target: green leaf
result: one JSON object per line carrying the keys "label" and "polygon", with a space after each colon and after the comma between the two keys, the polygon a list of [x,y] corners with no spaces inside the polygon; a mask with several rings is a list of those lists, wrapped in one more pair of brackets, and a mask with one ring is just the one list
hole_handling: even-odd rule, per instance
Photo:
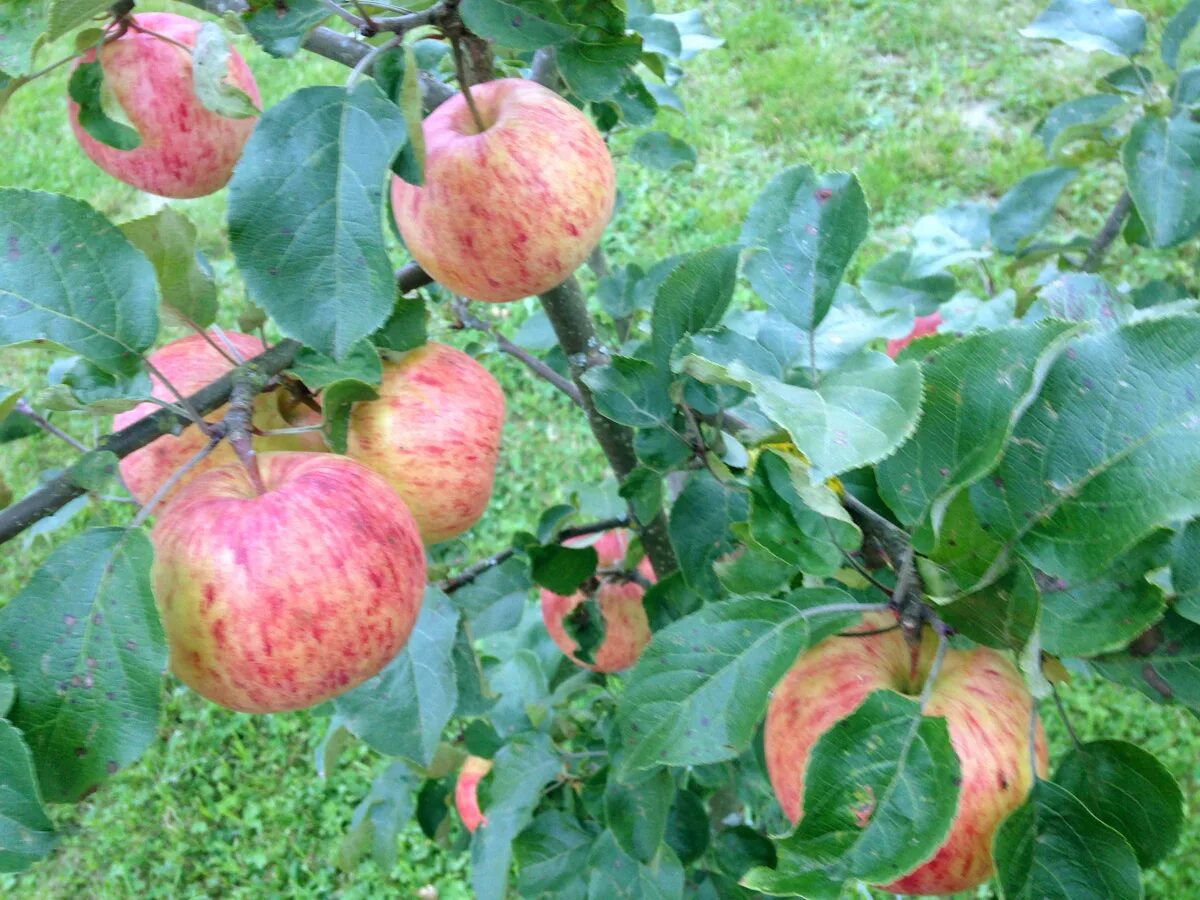
{"label": "green leaf", "polygon": [[455,591],[452,595],[453,603],[471,623],[474,636],[482,638],[499,631],[507,631],[515,627],[520,620],[526,597],[533,585],[527,563],[520,558],[515,556],[489,569],[469,584]]}
{"label": "green leaf", "polygon": [[694,589],[710,596],[715,595],[719,590],[712,567],[713,562],[732,548],[729,530],[732,523],[745,520],[748,511],[747,496],[743,490],[721,483],[705,469],[691,474],[672,507],[669,524],[669,535],[678,559],[684,580]]}
{"label": "green leaf", "polygon": [[1161,524],[1200,513],[1200,444],[1194,439],[1200,400],[1193,375],[1200,364],[1200,317],[1178,316],[1130,324],[1115,330],[1074,339],[1052,365],[1038,396],[1017,424],[1004,455],[991,477],[972,486],[971,497],[981,522],[992,534],[1048,574],[1076,580],[1095,576]]}
{"label": "green leaf", "polygon": [[1000,579],[977,592],[938,608],[938,614],[945,622],[970,639],[990,647],[1020,651],[1024,649],[1039,623],[1040,593],[1032,569],[1024,563],[1017,563]]}
{"label": "green leaf", "polygon": [[206,265],[202,265],[197,244],[196,228],[189,219],[173,207],[165,205],[152,215],[122,223],[119,227],[126,238],[149,259],[154,268],[164,309],[178,317],[183,317],[201,328],[206,328],[214,322],[218,311],[217,294],[212,274]]}
{"label": "green leaf", "polygon": [[1125,838],[1133,849],[1142,868],[1149,868],[1165,858],[1178,841],[1184,822],[1183,794],[1173,776],[1154,756],[1133,744],[1115,740],[1102,740],[1087,743],[1072,750],[1062,761],[1053,779],[1055,784],[1085,801],[1090,811]]}
{"label": "green leaf", "polygon": [[574,593],[583,583],[594,575],[598,561],[598,555],[594,547],[573,548],[557,544],[530,547],[531,572],[534,583],[561,595],[568,596]]}
{"label": "green leaf", "polygon": [[1173,608],[1178,614],[1200,624],[1200,517],[1188,523],[1178,534],[1173,544],[1171,563],[1171,579],[1176,598]]}
{"label": "green leaf", "polygon": [[676,343],[685,336],[718,325],[731,301],[736,280],[738,257],[738,247],[730,245],[706,249],[687,256],[670,270],[657,288],[651,318],[653,356],[660,366],[665,366]]}
{"label": "green leaf", "polygon": [[672,774],[666,768],[658,768],[645,772],[612,773],[606,782],[604,798],[605,822],[621,849],[643,864],[651,862],[663,841],[666,831],[668,814],[676,791]]}
{"label": "green leaf", "polygon": [[1106,678],[1137,690],[1158,702],[1177,702],[1200,714],[1200,626],[1170,611],[1162,620],[1134,641],[1126,650],[1097,658],[1090,663]]}
{"label": "green leaf", "polygon": [[1128,181],[1128,188],[1154,247],[1168,247],[1188,239],[1200,231],[1200,123],[1193,122],[1185,115],[1169,119],[1147,114],[1135,124],[1124,146],[1122,158]]}
{"label": "green leaf", "polygon": [[15,872],[23,870],[52,851],[57,843],[53,825],[43,808],[31,754],[19,730],[7,721],[0,719],[0,791],[0,872]]}
{"label": "green leaf", "polygon": [[697,152],[690,144],[663,131],[651,131],[640,134],[629,152],[632,160],[649,168],[666,171],[694,169],[697,161]]}
{"label": "green leaf", "polygon": [[578,39],[559,47],[557,51],[557,62],[560,73],[571,91],[583,100],[597,102],[609,99],[620,89],[629,73],[629,68],[641,59],[642,41],[640,35],[620,34],[608,34],[593,40]]}
{"label": "green leaf", "polygon": [[1024,37],[1057,41],[1085,52],[1102,52],[1118,56],[1132,56],[1144,46],[1146,34],[1145,18],[1136,11],[1112,7],[1110,0],[1053,0],[1031,25],[1020,31]]}
{"label": "green leaf", "polygon": [[111,415],[134,408],[140,402],[152,396],[152,384],[147,372],[139,371],[131,377],[115,376],[78,357],[68,357],[54,360],[47,373],[47,388],[37,394],[36,404],[52,410],[65,411],[83,410],[94,415]]}
{"label": "green leaf", "polygon": [[877,691],[869,695],[855,711],[832,726],[815,744],[804,774],[804,815],[795,832],[778,842],[779,862],[775,870],[752,871],[745,883],[760,890],[784,892],[792,878],[822,877],[838,883],[854,877],[873,883],[886,883],[906,874],[931,857],[948,835],[958,804],[960,769],[944,718],[922,716],[919,702],[890,691]]}
{"label": "green leaf", "polygon": [[398,833],[411,817],[415,809],[414,790],[417,779],[403,762],[392,762],[374,781],[368,794],[355,809],[350,825],[339,849],[339,867],[345,872],[352,871],[369,848],[375,862],[384,871],[391,871],[396,862]]}
{"label": "green leaf", "polygon": [[34,71],[33,63],[36,52],[43,42],[48,23],[47,11],[43,3],[7,2],[0,6],[0,66],[0,72],[16,77],[27,76]]}
{"label": "green leaf", "polygon": [[1172,69],[1178,69],[1179,55],[1185,41],[1200,22],[1200,0],[1189,0],[1168,22],[1164,30],[1160,50],[1162,60]]}
{"label": "green leaf", "polygon": [[269,55],[276,57],[290,57],[299,50],[303,41],[311,30],[330,16],[329,8],[320,0],[288,0],[282,6],[272,0],[265,2],[254,1],[254,11],[244,14],[243,23],[250,34]]}
{"label": "green leaf", "polygon": [[909,251],[895,251],[871,267],[860,279],[859,288],[863,296],[875,311],[895,310],[914,310],[921,314],[928,314],[939,304],[951,299],[956,289],[956,280],[952,275],[942,272],[919,275],[913,271],[913,254]]}
{"label": "green leaf", "polygon": [[383,195],[391,161],[406,140],[404,117],[372,81],[362,81],[351,91],[325,85],[301,89],[266,111],[249,140],[229,187],[229,230],[231,244],[252,299],[266,310],[284,333],[321,352],[341,359],[356,342],[382,326],[396,303],[396,284],[382,229]]}
{"label": "green leaf", "polygon": [[156,736],[162,676],[166,666],[166,647],[150,586],[151,543],[142,530],[109,527],[90,529],[60,544],[22,590],[0,612],[0,649],[9,659],[19,695],[10,719],[26,734],[37,765],[39,781],[48,800],[72,803],[122,767],[134,761]]}
{"label": "green leaf", "polygon": [[1149,68],[1139,65],[1130,64],[1111,71],[1104,76],[1102,83],[1117,92],[1140,96],[1145,94],[1148,87],[1154,83],[1154,74]]}
{"label": "green leaf", "polygon": [[457,689],[452,655],[459,615],[443,592],[429,586],[413,632],[405,648],[376,676],[334,699],[334,707],[348,729],[379,752],[391,756],[400,756],[426,766],[432,761],[443,730],[454,712],[457,701]]}
{"label": "green leaf", "polygon": [[1077,169],[1065,167],[1053,167],[1039,171],[1021,180],[1000,199],[991,217],[991,233],[994,244],[1004,253],[1014,253],[1030,239],[1045,227],[1053,213],[1058,196],[1066,185],[1076,177]]}
{"label": "green leaf", "polygon": [[613,355],[607,365],[589,368],[581,378],[591,390],[597,410],[608,419],[632,427],[652,427],[668,424],[673,417],[674,406],[667,392],[667,378],[652,362],[631,357]]}
{"label": "green leaf", "polygon": [[575,35],[577,28],[569,23],[551,0],[463,0],[459,9],[464,23],[474,33],[496,41],[499,45],[517,50],[529,51],[568,40]]}
{"label": "green leaf", "polygon": [[0,192],[0,320],[0,345],[49,339],[82,355],[112,374],[130,374],[140,369],[140,352],[152,346],[158,330],[158,293],[153,266],[106,219],[83,202],[55,194],[3,188]]}
{"label": "green leaf", "polygon": [[1127,644],[1160,618],[1167,608],[1162,588],[1147,579],[1148,572],[1163,565],[1167,557],[1170,532],[1162,531],[1151,536],[1117,560],[1111,568],[1092,579],[1069,582],[1064,578],[1044,579],[1042,586],[1041,642],[1044,650],[1059,656],[1087,656],[1115,650]]}
{"label": "green leaf", "polygon": [[1194,66],[1182,72],[1172,88],[1171,94],[1175,103],[1181,108],[1195,111],[1200,105],[1200,66]]}
{"label": "green leaf", "polygon": [[706,805],[696,794],[689,790],[682,790],[677,793],[669,811],[664,841],[674,852],[684,866],[689,866],[705,853],[710,843],[710,825]]}
{"label": "green leaf", "polygon": [[346,453],[350,412],[355,402],[377,400],[379,396],[377,391],[371,386],[356,380],[341,380],[333,383],[326,388],[322,395],[323,423],[323,434],[331,450],[336,453]]}
{"label": "green leaf", "polygon": [[249,95],[227,80],[231,50],[226,35],[218,24],[206,23],[199,28],[191,54],[193,81],[196,97],[205,108],[223,117],[237,119],[255,117],[260,112]]}
{"label": "green leaf", "polygon": [[[423,115],[423,101],[420,82],[420,71],[413,45],[405,45],[403,55],[403,73],[399,95],[399,104],[406,122],[421,122]],[[401,159],[393,163],[394,167],[405,161],[398,171],[408,182],[423,186],[427,152],[423,127],[408,129],[408,142],[401,154]]]}
{"label": "green leaf", "polygon": [[69,97],[79,106],[78,117],[79,124],[93,138],[103,144],[125,151],[135,149],[141,145],[141,136],[135,128],[110,116],[110,112],[116,112],[117,99],[106,91],[103,71],[99,59],[77,65],[71,75],[68,84]]}
{"label": "green leaf", "polygon": [[810,167],[801,165],[788,170],[773,179],[753,205],[744,224],[740,239],[750,252],[745,269],[753,287],[768,307],[781,313],[789,321],[811,332],[828,313],[838,286],[855,251],[866,236],[868,228],[866,200],[856,176],[839,173],[817,176]]}
{"label": "green leaf", "polygon": [[426,319],[427,315],[424,301],[418,298],[401,297],[396,303],[390,316],[381,328],[371,335],[371,341],[380,348],[397,352],[403,352],[424,345],[427,341]]}
{"label": "green leaf", "polygon": [[[530,649],[520,649],[506,656],[500,665],[489,668],[487,673],[490,687],[499,697],[491,712],[491,721],[501,736],[507,738],[534,727],[534,719],[544,712],[549,689],[545,673],[537,655]],[[562,658],[557,656],[555,662]],[[534,615],[540,618],[535,610]]]}
{"label": "green leaf", "polygon": [[349,380],[360,382],[367,385],[378,385],[382,378],[382,365],[378,353],[370,340],[362,339],[351,346],[343,360],[339,361],[307,347],[302,347],[297,353],[291,368],[292,373],[312,390],[319,390],[338,381]]}
{"label": "green leaf", "polygon": [[1065,322],[1048,322],[1033,326],[1021,326],[971,335],[928,354],[923,363],[925,391],[923,416],[911,438],[876,468],[880,495],[904,524],[918,523],[932,513],[934,527],[938,528],[946,506],[961,489],[982,477],[996,465],[1021,415],[1040,389],[1049,368],[1074,330]]}
{"label": "green leaf", "polygon": [[842,608],[852,598],[833,588],[813,588],[795,592],[786,599],[731,599],[705,607],[655,633],[629,677],[616,715],[628,752],[625,765],[630,769],[705,764],[734,758],[746,749],[763,717],[771,690],[804,649],[846,626],[855,616]]}
{"label": "green leaf", "polygon": [[501,900],[505,897],[514,840],[530,821],[544,786],[559,771],[561,764],[547,736],[528,733],[516,736],[497,753],[491,779],[490,801],[484,811],[488,823],[476,830],[471,847],[472,868],[471,883],[479,900]]}
{"label": "green leaf", "polygon": [[1129,845],[1121,835],[1097,818],[1069,791],[1051,782],[1037,781],[1027,801],[1002,822],[996,833],[993,846],[999,886],[1005,900],[1130,900],[1142,897],[1137,860]]}
{"label": "green leaf", "polygon": [[119,458],[109,450],[92,450],[87,452],[74,463],[68,471],[74,484],[90,492],[97,492],[105,488],[118,474]]}
{"label": "green leaf", "polygon": [[561,898],[565,900],[581,900],[586,890],[585,883],[588,857],[594,837],[577,821],[554,808],[540,814],[516,839],[513,846],[518,872],[518,895],[522,897]]}
{"label": "green leaf", "polygon": [[619,490],[620,496],[628,501],[634,516],[639,522],[650,522],[662,508],[664,495],[662,475],[644,466],[637,466],[622,483]]}
{"label": "green leaf", "polygon": [[719,831],[714,844],[714,853],[715,861],[719,869],[732,877],[740,879],[747,871],[756,866],[774,869],[777,864],[777,853],[774,844],[761,833],[745,825],[738,825]]}
{"label": "green leaf", "polygon": [[612,900],[616,898],[640,898],[644,900],[681,900],[684,896],[684,873],[679,861],[668,847],[662,847],[654,860],[647,864],[639,863],[622,850],[611,832],[606,831],[595,840],[587,864],[589,877],[587,900]]}
{"label": "green leaf", "polygon": [[4,385],[0,385],[0,421],[8,416],[16,406],[17,402],[21,399],[21,393],[18,389],[9,387]]}
{"label": "green leaf", "polygon": [[1088,323],[1109,329],[1114,328],[1133,317],[1134,307],[1131,301],[1118,293],[1103,277],[1088,273],[1064,273],[1041,288],[1036,299],[1023,318],[1026,323],[1049,319]]}
{"label": "green leaf", "polygon": [[73,30],[77,27],[107,11],[111,4],[110,0],[49,0],[49,20],[47,40],[53,41]]}
{"label": "green leaf", "polygon": [[1055,159],[1065,146],[1077,140],[1084,139],[1092,140],[1108,137],[1113,133],[1110,127],[1128,105],[1123,98],[1107,94],[1095,94],[1066,101],[1052,108],[1036,129],[1036,134],[1042,139],[1048,158]]}
{"label": "green leaf", "polygon": [[7,716],[15,699],[15,686],[12,679],[12,675],[6,671],[0,671],[0,718]]}
{"label": "green leaf", "polygon": [[714,36],[704,22],[699,8],[672,14],[657,14],[656,18],[674,25],[680,35],[682,48],[679,60],[688,61],[702,51],[718,48],[725,43],[724,39]]}

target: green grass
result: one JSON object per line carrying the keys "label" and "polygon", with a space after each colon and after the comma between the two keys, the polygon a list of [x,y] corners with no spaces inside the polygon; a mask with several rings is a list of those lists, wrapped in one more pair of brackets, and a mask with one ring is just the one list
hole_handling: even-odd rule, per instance
{"label": "green grass", "polygon": [[[955,200],[993,198],[1045,162],[1030,129],[1051,105],[1083,91],[1113,63],[1023,41],[1015,32],[1036,13],[1036,3],[979,4],[954,0],[847,0],[722,2],[703,3],[710,24],[729,41],[725,48],[692,61],[681,90],[690,118],[663,112],[659,124],[697,146],[700,162],[692,173],[655,173],[621,160],[621,206],[605,241],[612,263],[649,262],[665,255],[736,239],[745,212],[772,175],[792,164],[858,172],[872,207],[873,233],[855,265],[859,270],[891,247],[918,216]],[[403,835],[397,867],[385,873],[369,861],[348,875],[336,868],[337,842],[381,761],[360,747],[350,751],[326,781],[316,778],[312,758],[325,722],[311,712],[257,718],[220,710],[181,690],[170,690],[157,744],[136,764],[79,805],[54,812],[66,836],[58,854],[21,877],[0,877],[0,893],[12,897],[411,896],[424,883],[436,884],[443,898],[465,897],[463,858],[431,845],[412,827]],[[491,551],[562,495],[564,475],[581,483],[598,482],[605,469],[582,420],[563,400],[508,358],[489,353],[484,360],[504,385],[511,403],[496,497],[487,515],[467,539],[445,549],[445,558],[457,562]],[[83,198],[118,221],[151,211],[157,202],[100,173],[79,151],[66,123],[63,77],[52,77],[18,92],[0,120],[0,184],[60,191]],[[1126,737],[1160,755],[1195,801],[1200,772],[1200,741],[1193,716],[1154,706],[1111,685],[1081,681],[1065,690],[1067,704],[1083,737]],[[226,321],[233,320],[243,297],[221,229],[225,199],[220,195],[179,204],[199,225],[202,244],[220,276]],[[0,472],[18,497],[34,487],[42,470],[71,460],[71,451],[49,440],[29,439],[0,447]],[[304,84],[344,82],[345,69],[307,58],[298,66],[248,52],[268,104]],[[1148,877],[1148,896],[1177,898],[1200,893],[1200,829],[1191,828],[1175,855]],[[1104,175],[1081,178],[1069,190],[1070,216],[1055,223],[1056,231],[1095,231],[1120,187]],[[6,546],[0,566],[0,597],[10,597],[51,547],[51,538]],[[0,356],[0,382],[37,394],[49,354],[6,350]],[[1118,248],[1112,258],[1143,277],[1196,264],[1182,255],[1166,262]],[[1053,752],[1061,755],[1069,743],[1052,709],[1046,711]],[[1154,17],[1154,34],[1177,3],[1160,0],[1140,6]],[[55,421],[87,440],[92,424],[61,415]],[[92,512],[100,517],[125,514],[100,504]],[[631,141],[623,136],[613,146],[623,156]],[[663,9],[692,4],[659,2]]]}

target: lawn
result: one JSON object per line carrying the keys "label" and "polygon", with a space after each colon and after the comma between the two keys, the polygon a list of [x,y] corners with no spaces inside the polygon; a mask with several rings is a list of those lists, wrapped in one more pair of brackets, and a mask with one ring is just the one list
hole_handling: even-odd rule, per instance
{"label": "lawn", "polygon": [[[917,217],[956,200],[994,198],[1045,161],[1031,129],[1050,106],[1084,91],[1112,62],[1028,42],[1016,33],[1039,9],[1033,1],[987,4],[947,0],[839,0],[702,3],[708,22],[727,46],[691,62],[681,91],[689,118],[663,112],[659,124],[696,145],[700,160],[693,172],[661,174],[619,158],[621,203],[604,243],[612,263],[641,262],[737,238],[746,209],[773,174],[791,164],[858,172],[872,208],[873,235],[855,263],[858,270],[881,256]],[[259,717],[228,713],[171,684],[158,742],[140,761],[81,804],[54,812],[66,836],[59,853],[21,877],[0,876],[0,893],[14,897],[124,897],[409,896],[431,882],[443,898],[466,897],[463,857],[430,845],[413,826],[405,835],[392,872],[368,862],[349,874],[337,868],[338,841],[382,761],[361,747],[351,748],[323,781],[315,773],[314,756],[324,732],[324,719],[311,712]],[[580,414],[509,358],[485,349],[481,357],[506,387],[510,409],[495,501],[479,527],[442,554],[452,563],[487,554],[562,495],[565,471],[574,485],[595,486],[606,474]],[[0,119],[0,184],[65,192],[83,198],[117,221],[151,212],[159,201],[121,185],[94,167],[79,151],[66,122],[63,77],[58,74],[19,91]],[[1200,733],[1194,717],[1099,683],[1076,681],[1064,694],[1081,737],[1120,737],[1139,743],[1164,760],[1195,803],[1200,779]],[[219,195],[179,204],[200,228],[202,244],[221,280],[224,323],[233,323],[244,300],[221,229],[225,199]],[[347,71],[315,58],[281,63],[244,47],[268,105],[306,83],[343,83]],[[17,497],[35,487],[40,473],[72,458],[67,447],[35,437],[0,446],[0,475]],[[1149,897],[1200,896],[1200,828],[1193,826],[1172,858],[1147,877]],[[1075,212],[1057,227],[1095,232],[1120,188],[1091,174],[1071,184],[1063,206]],[[0,598],[10,597],[52,546],[44,536],[7,545],[0,563]],[[11,350],[0,353],[0,381],[36,396],[44,377],[46,354]],[[1113,268],[1154,276],[1182,263],[1140,258],[1119,247],[1111,257]],[[1137,2],[1156,32],[1180,2]],[[1044,710],[1054,754],[1069,745],[1062,724],[1050,706]],[[93,425],[62,414],[54,420],[84,440],[93,440]],[[109,518],[126,515],[125,509],[101,503],[90,513]],[[621,136],[613,146],[622,157],[632,142]],[[505,310],[518,322],[533,306]],[[435,337],[464,343],[441,332],[435,316]],[[659,2],[660,9],[695,4]],[[64,527],[79,528],[86,513]]]}

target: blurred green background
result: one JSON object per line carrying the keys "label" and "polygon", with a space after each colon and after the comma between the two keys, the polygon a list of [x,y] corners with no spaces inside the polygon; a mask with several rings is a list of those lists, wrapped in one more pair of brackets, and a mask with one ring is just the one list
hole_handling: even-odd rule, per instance
{"label": "blurred green background", "polygon": [[[773,174],[793,163],[858,172],[872,208],[873,233],[854,264],[858,271],[883,255],[917,217],[956,200],[994,198],[1045,161],[1031,129],[1051,106],[1087,90],[1114,62],[1022,39],[1016,33],[1041,7],[1028,1],[988,4],[958,0],[845,0],[717,2],[699,4],[725,47],[692,60],[680,89],[689,118],[663,111],[657,125],[691,142],[700,154],[694,172],[645,171],[623,157],[632,139],[616,138],[622,202],[604,242],[612,263],[640,262],[735,239],[748,206]],[[325,721],[307,712],[255,718],[215,707],[170,683],[158,744],[84,803],[52,812],[65,837],[57,854],[22,876],[0,876],[0,895],[31,898],[411,896],[428,884],[443,898],[467,897],[464,856],[432,846],[413,825],[403,834],[396,867],[384,872],[369,860],[349,874],[336,867],[339,840],[382,761],[360,746],[350,749],[325,781],[316,776],[313,760]],[[462,561],[489,553],[563,495],[563,472],[592,485],[607,474],[580,413],[509,358],[485,351],[482,358],[506,388],[510,409],[495,499],[482,523],[446,554]],[[0,184],[63,192],[81,198],[117,221],[148,214],[161,203],[102,174],[79,150],[66,121],[64,69],[18,92],[0,119]],[[1161,756],[1195,803],[1200,769],[1200,735],[1195,718],[1101,683],[1076,682],[1064,694],[1082,737],[1124,737]],[[222,287],[223,324],[232,324],[244,298],[222,230],[224,193],[178,205],[196,224]],[[314,57],[275,61],[241,41],[268,105],[307,83],[344,83],[348,71]],[[1121,188],[1113,171],[1080,176],[1067,190],[1055,228],[1095,233]],[[36,436],[0,447],[0,474],[18,497],[36,486],[40,472],[71,459],[68,447]],[[1200,827],[1192,826],[1174,855],[1147,878],[1147,895],[1166,898],[1200,897]],[[82,515],[54,535],[19,539],[0,550],[0,602],[11,596],[57,540],[87,519]],[[1194,278],[1195,246],[1170,258],[1135,254],[1118,243],[1109,268],[1132,283],[1173,273]],[[47,352],[0,351],[0,382],[34,394],[44,382]],[[1151,21],[1151,47],[1179,0],[1134,3]],[[54,420],[86,441],[94,439],[93,423],[60,414]],[[1063,751],[1067,740],[1056,714],[1044,709],[1053,750]],[[494,310],[519,322],[532,308],[529,301]],[[195,14],[188,6],[159,2],[138,5]],[[126,514],[108,503],[90,512],[101,517]],[[660,12],[698,5],[660,0]]]}

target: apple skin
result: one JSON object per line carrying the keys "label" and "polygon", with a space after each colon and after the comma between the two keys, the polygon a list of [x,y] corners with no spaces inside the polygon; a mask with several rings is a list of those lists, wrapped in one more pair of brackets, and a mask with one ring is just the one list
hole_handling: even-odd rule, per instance
{"label": "apple skin", "polygon": [[242,465],[221,466],[193,480],[164,512],[151,534],[156,553],[151,578],[168,641],[171,670],[187,685],[213,702],[244,712],[275,712],[310,707],[350,689],[379,672],[404,646],[414,626],[422,600],[426,574],[425,553],[410,512],[382,478],[354,461],[331,454],[280,452],[258,457],[266,493],[257,496]]}
{"label": "apple skin", "polygon": [[[103,170],[120,180],[149,193],[182,199],[204,196],[221,189],[227,183],[258,118],[230,119],[206,109],[194,93],[191,57],[174,44],[132,29],[99,50],[105,90],[110,90],[143,140],[139,146],[125,151],[104,144],[91,137],[78,122],[79,106],[68,98],[71,126],[85,154]],[[203,23],[171,13],[143,13],[132,17],[139,26],[191,47]],[[243,58],[234,49],[230,54],[228,79],[261,107],[260,95],[254,78]],[[80,62],[91,62],[97,57],[94,49],[84,55]]]}
{"label": "apple skin", "polygon": [[[206,445],[208,439],[194,426],[188,426],[178,435],[165,435],[122,459],[120,463],[121,475],[134,498],[143,505],[168,478]],[[186,397],[224,375],[235,366],[199,334],[192,334],[163,346],[151,354],[148,360]],[[306,434],[254,438],[255,450],[300,450],[319,451],[326,448],[319,431]],[[279,408],[281,390],[261,394],[254,402],[254,424],[264,430],[289,427]],[[236,461],[236,455],[228,442],[222,442],[209,456],[188,473],[164,500],[170,499],[182,485],[204,472]],[[258,338],[235,332],[224,333],[243,358],[250,359],[266,349]],[[160,409],[158,405],[147,401],[114,417],[113,428],[119,430]],[[158,399],[173,402],[178,400],[156,376],[152,374],[152,395]],[[223,406],[209,415],[206,420],[217,423],[229,408]],[[223,347],[219,337],[212,333],[213,342]]]}
{"label": "apple skin", "polygon": [[383,475],[407,503],[427,544],[443,541],[467,530],[482,516],[490,500],[499,453],[506,405],[503,391],[488,371],[469,355],[453,347],[431,342],[403,354],[398,360],[385,361],[378,399],[354,404],[348,430],[347,455]]}
{"label": "apple skin", "polygon": [[455,806],[463,823],[469,832],[474,833],[479,826],[488,824],[487,818],[481,811],[478,800],[478,784],[493,768],[493,760],[472,755],[467,757],[456,780],[455,795]]}
{"label": "apple skin", "polygon": [[[983,647],[966,650],[948,649],[925,714],[947,718],[951,742],[960,762],[962,779],[958,808],[947,839],[930,860],[882,889],[888,892],[909,895],[939,895],[971,890],[993,875],[992,838],[1002,820],[1024,802],[1033,784],[1027,743],[1032,700],[1015,666],[996,651]],[[801,819],[805,769],[812,746],[834,724],[854,711],[872,691],[886,689],[912,694],[909,682],[910,651],[899,629],[881,635],[828,638],[801,656],[774,691],[768,710],[764,736],[768,775],[785,814],[795,823]],[[896,624],[894,613],[867,614],[856,630],[868,631]],[[922,675],[930,668],[937,640],[927,632],[918,668]],[[1046,775],[1047,756],[1044,733],[1039,721],[1036,746],[1041,777]]]}
{"label": "apple skin", "polygon": [[943,321],[939,310],[929,315],[915,317],[914,326],[908,335],[901,338],[887,341],[886,354],[893,359],[906,347],[916,339],[922,337],[936,333]]}
{"label": "apple skin", "polygon": [[396,176],[391,185],[396,224],[414,260],[450,291],[473,299],[501,303],[544,292],[566,280],[594,249],[612,214],[615,198],[615,177],[612,159],[601,135],[585,114],[550,90],[525,79],[501,79],[473,86],[470,91],[487,129],[479,134],[462,94],[450,98],[424,120],[426,151],[424,186],[417,187]]}
{"label": "apple skin", "polygon": [[[602,576],[598,594],[598,602],[605,625],[605,637],[593,654],[594,663],[587,663],[576,656],[577,643],[567,632],[563,624],[563,619],[588,598],[582,589],[569,596],[556,594],[546,589],[541,590],[541,609],[544,622],[551,637],[569,658],[578,665],[596,672],[609,673],[627,669],[635,663],[651,637],[649,622],[643,605],[644,587],[636,582],[619,580],[609,576]],[[598,569],[619,566],[624,559],[629,545],[629,535],[624,529],[606,532],[593,542],[587,537],[568,540],[564,545],[576,547],[592,545],[598,553]],[[637,568],[638,573],[650,583],[657,581],[649,559],[643,558]]]}

